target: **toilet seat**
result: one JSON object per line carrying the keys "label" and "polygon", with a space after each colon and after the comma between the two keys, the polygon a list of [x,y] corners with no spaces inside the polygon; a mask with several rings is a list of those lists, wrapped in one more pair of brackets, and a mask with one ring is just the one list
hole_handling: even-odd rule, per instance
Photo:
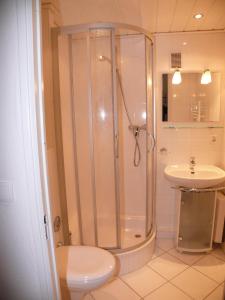
{"label": "toilet seat", "polygon": [[115,259],[112,254],[102,249],[96,247],[84,246],[63,246],[56,249],[56,254],[58,265],[59,276],[61,281],[65,285],[71,290],[82,291],[90,290],[96,288],[105,282],[111,277],[114,272],[115,268]]}

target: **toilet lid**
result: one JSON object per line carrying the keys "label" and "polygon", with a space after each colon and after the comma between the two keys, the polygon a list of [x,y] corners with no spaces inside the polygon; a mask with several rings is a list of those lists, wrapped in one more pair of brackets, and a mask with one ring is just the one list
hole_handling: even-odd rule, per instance
{"label": "toilet lid", "polygon": [[105,250],[96,247],[84,246],[63,246],[56,249],[57,264],[60,278],[62,280],[66,283],[68,287],[78,287],[91,282],[101,280],[107,277],[112,274],[115,268],[115,259],[112,254]]}

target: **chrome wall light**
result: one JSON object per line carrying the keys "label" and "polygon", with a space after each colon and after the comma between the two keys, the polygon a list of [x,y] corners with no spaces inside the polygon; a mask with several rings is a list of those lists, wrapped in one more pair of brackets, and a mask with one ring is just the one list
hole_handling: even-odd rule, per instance
{"label": "chrome wall light", "polygon": [[181,71],[180,73],[181,63],[181,53],[172,53],[171,56],[171,68],[175,69],[172,79],[172,84],[177,85],[181,83],[182,82]]}

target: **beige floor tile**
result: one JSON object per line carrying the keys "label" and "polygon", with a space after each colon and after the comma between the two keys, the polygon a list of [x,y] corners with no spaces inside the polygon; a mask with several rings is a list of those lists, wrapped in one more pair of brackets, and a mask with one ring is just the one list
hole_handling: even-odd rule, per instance
{"label": "beige floor tile", "polygon": [[171,279],[183,271],[187,268],[188,268],[188,265],[187,265],[178,259],[173,256],[172,256],[167,253],[164,254],[149,262],[148,265],[149,266],[155,271],[164,277],[169,280]]}
{"label": "beige floor tile", "polygon": [[175,249],[172,249],[168,251],[168,253],[183,261],[185,263],[189,265],[192,265],[193,264],[205,255],[206,254],[200,254],[184,253],[179,252]]}
{"label": "beige floor tile", "polygon": [[221,247],[218,247],[212,251],[211,254],[215,256],[220,259],[224,260],[225,262],[225,253],[222,249]]}
{"label": "beige floor tile", "polygon": [[137,300],[141,298],[130,288],[120,279],[118,278],[93,292],[92,293],[93,296],[95,300]]}
{"label": "beige floor tile", "polygon": [[175,244],[173,239],[165,239],[161,238],[156,240],[156,245],[160,248],[165,251],[167,251],[175,247]]}
{"label": "beige floor tile", "polygon": [[225,281],[225,261],[222,260],[217,258],[212,255],[206,255],[206,256],[202,258],[197,262],[193,265],[193,267],[207,276],[216,281],[219,283],[221,283]]}
{"label": "beige floor tile", "polygon": [[191,298],[183,293],[183,292],[171,284],[170,283],[166,283],[161,287],[156,290],[149,295],[144,298],[144,300],[190,300]]}
{"label": "beige floor tile", "polygon": [[152,259],[154,259],[159,256],[163,254],[164,253],[166,252],[164,251],[158,247],[156,247],[154,253],[152,257]]}
{"label": "beige floor tile", "polygon": [[94,300],[94,297],[90,294],[89,294],[85,296],[84,299],[85,300]]}
{"label": "beige floor tile", "polygon": [[225,298],[224,284],[221,285],[214,290],[209,296],[204,299],[206,300],[224,300]]}
{"label": "beige floor tile", "polygon": [[145,296],[151,292],[155,289],[159,287],[166,282],[166,280],[148,267],[144,267],[134,272],[121,276],[122,280],[123,280],[130,286],[141,296]]}
{"label": "beige floor tile", "polygon": [[186,270],[171,281],[173,284],[182,290],[191,297],[196,300],[201,300],[208,295],[211,291],[217,287],[217,283],[202,274],[191,267]]}

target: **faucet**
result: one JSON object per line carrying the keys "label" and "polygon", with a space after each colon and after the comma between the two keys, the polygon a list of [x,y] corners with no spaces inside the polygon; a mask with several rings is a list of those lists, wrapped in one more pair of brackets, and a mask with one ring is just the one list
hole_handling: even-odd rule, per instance
{"label": "faucet", "polygon": [[195,166],[196,164],[195,157],[193,156],[190,157],[190,162],[189,166],[190,168],[191,174],[195,174]]}

